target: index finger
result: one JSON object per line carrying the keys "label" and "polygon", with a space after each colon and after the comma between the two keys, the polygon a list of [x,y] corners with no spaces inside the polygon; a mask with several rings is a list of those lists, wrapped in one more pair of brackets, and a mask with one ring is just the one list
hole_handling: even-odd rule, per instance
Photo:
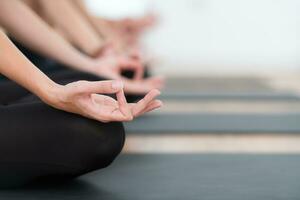
{"label": "index finger", "polygon": [[124,88],[123,83],[124,82],[117,80],[113,80],[115,81],[97,81],[93,82],[83,81],[79,82],[79,84],[78,88],[81,93],[87,93],[112,94],[116,93]]}
{"label": "index finger", "polygon": [[148,105],[150,103],[158,96],[160,95],[160,91],[155,89],[151,91],[143,98],[143,99],[136,103],[136,104],[133,109],[133,115],[136,116],[144,110]]}

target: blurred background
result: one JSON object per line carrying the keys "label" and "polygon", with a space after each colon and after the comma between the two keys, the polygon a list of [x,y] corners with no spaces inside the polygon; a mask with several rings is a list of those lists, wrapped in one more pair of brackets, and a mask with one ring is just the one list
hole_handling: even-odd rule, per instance
{"label": "blurred background", "polygon": [[127,17],[138,17],[150,12],[155,13],[159,19],[159,23],[143,37],[143,42],[151,61],[152,70],[157,74],[164,74],[167,78],[167,85],[162,95],[165,105],[161,110],[148,117],[137,120],[127,126],[128,136],[124,152],[135,153],[206,153],[300,153],[299,143],[300,121],[300,17],[299,13],[300,1],[296,0],[184,0],[128,0],[122,3],[118,0],[103,1],[93,0],[86,0],[89,8],[96,15],[114,19],[121,19]]}
{"label": "blurred background", "polygon": [[159,15],[160,21],[159,25],[145,37],[145,44],[147,44],[148,50],[155,56],[159,66],[158,70],[163,73],[175,75],[180,74],[192,75],[199,74],[213,74],[217,75],[232,74],[250,74],[260,75],[263,73],[282,73],[291,74],[300,71],[300,60],[299,56],[300,44],[299,36],[300,32],[300,17],[299,13],[300,1],[296,0],[225,0],[227,1],[217,0],[128,0],[124,3],[117,0],[104,1],[92,0],[87,0],[89,7],[95,14],[111,18],[118,18],[139,16],[149,11],[153,11]]}
{"label": "blurred background", "polygon": [[[130,124],[125,124],[127,131],[127,139],[121,159],[109,173],[126,172],[135,186],[126,186],[128,191],[136,192],[136,188],[142,187],[143,194],[142,199],[157,194],[160,199],[223,199],[298,199],[299,175],[297,160],[300,154],[300,29],[300,0],[128,0],[124,1],[114,0],[107,1],[87,0],[89,7],[95,14],[112,18],[119,18],[139,16],[149,12],[155,12],[159,17],[159,24],[145,35],[144,42],[149,55],[153,57],[152,66],[156,74],[164,74],[167,79],[167,85],[161,96],[165,107],[154,113],[136,120]],[[129,167],[124,171],[124,163]]]}

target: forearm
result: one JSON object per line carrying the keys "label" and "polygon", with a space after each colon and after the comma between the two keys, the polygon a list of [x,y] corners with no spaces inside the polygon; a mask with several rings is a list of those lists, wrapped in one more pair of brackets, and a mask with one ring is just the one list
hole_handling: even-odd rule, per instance
{"label": "forearm", "polygon": [[42,0],[38,0],[42,8],[43,14],[50,23],[64,33],[76,47],[80,49],[88,55],[92,56],[98,52],[103,46],[103,40],[97,32],[85,17],[80,12],[74,5],[73,0],[62,0],[56,1]]}
{"label": "forearm", "polygon": [[21,2],[17,0],[0,0],[0,24],[5,28],[7,32],[20,42],[31,49],[36,51],[46,56],[54,59],[66,65],[80,70],[89,72],[93,69],[89,67],[92,60],[88,57],[84,55],[77,50],[48,26],[34,13],[26,6]]}
{"label": "forearm", "polygon": [[46,102],[50,102],[54,93],[53,91],[57,89],[56,88],[60,87],[50,79],[37,68],[29,61],[27,60],[25,56],[21,54],[18,50],[9,40],[4,33],[0,31],[0,73],[27,89],[38,96]]}
{"label": "forearm", "polygon": [[113,31],[110,26],[108,22],[107,24],[107,20],[103,19],[99,17],[94,16],[90,14],[85,4],[82,0],[71,0],[77,8],[86,18],[98,33],[104,37],[105,37],[112,34],[113,32]]}

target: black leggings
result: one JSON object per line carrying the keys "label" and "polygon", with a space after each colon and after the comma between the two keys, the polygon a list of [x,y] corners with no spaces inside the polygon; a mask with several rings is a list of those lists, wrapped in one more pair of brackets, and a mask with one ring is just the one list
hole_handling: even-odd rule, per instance
{"label": "black leggings", "polygon": [[[4,187],[17,186],[29,183],[38,180],[67,180],[98,169],[104,168],[111,164],[123,148],[125,137],[124,129],[122,123],[103,123],[81,117],[81,116],[58,110],[50,107],[26,90],[9,80],[0,81],[0,171],[0,185]],[[53,73],[48,74],[55,81],[62,84],[84,79],[91,79],[96,78],[90,75],[70,70],[63,70]]]}

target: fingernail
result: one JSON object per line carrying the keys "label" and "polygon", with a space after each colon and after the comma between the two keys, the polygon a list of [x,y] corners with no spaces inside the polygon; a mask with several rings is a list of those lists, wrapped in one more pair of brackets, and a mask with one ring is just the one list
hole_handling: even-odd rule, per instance
{"label": "fingernail", "polygon": [[118,90],[119,89],[123,89],[123,82],[119,81],[113,81],[112,86],[113,89]]}

